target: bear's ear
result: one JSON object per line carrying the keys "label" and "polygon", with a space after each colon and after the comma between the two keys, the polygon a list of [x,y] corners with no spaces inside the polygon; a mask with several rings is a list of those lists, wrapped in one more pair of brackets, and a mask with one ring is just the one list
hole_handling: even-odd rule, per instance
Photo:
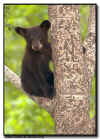
{"label": "bear's ear", "polygon": [[27,30],[26,28],[19,27],[15,27],[15,31],[19,34],[24,37],[26,36]]}
{"label": "bear's ear", "polygon": [[51,23],[47,20],[44,20],[40,25],[40,27],[46,30],[47,30],[51,27]]}

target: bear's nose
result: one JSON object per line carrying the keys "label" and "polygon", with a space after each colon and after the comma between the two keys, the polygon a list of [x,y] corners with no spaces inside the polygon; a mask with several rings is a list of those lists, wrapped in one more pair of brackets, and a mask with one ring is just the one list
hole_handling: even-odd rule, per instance
{"label": "bear's nose", "polygon": [[34,50],[38,50],[38,45],[32,45],[32,49]]}
{"label": "bear's nose", "polygon": [[38,45],[34,45],[34,48],[37,49],[38,47]]}

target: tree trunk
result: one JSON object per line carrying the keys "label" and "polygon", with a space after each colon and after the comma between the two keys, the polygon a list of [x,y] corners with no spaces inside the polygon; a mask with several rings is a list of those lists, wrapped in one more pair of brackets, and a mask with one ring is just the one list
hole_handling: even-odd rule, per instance
{"label": "tree trunk", "polygon": [[[51,29],[51,41],[53,53],[53,58],[55,69],[55,80],[56,96],[55,101],[56,105],[54,111],[53,116],[55,120],[56,132],[56,134],[77,135],[83,134],[84,135],[90,135],[95,134],[94,129],[91,122],[89,117],[90,95],[91,87],[90,82],[91,84],[91,79],[90,74],[87,73],[88,69],[86,66],[86,59],[84,54],[83,54],[81,38],[80,31],[80,20],[79,5],[49,5],[48,8],[48,13],[52,24]],[[94,74],[94,70],[95,64],[93,64],[93,72]],[[95,26],[95,20],[93,23],[94,23]],[[93,78],[93,73],[92,76]]]}

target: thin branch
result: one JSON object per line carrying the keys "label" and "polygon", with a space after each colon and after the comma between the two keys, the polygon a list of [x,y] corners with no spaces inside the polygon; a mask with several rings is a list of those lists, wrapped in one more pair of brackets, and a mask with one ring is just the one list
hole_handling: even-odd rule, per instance
{"label": "thin branch", "polygon": [[88,73],[90,79],[91,76],[93,78],[95,71],[95,62],[96,48],[96,12],[95,14],[96,9],[96,5],[91,5],[90,8],[90,13],[88,27],[88,31],[87,36],[84,42],[83,41],[83,45],[86,49],[86,53],[85,56],[86,60],[85,60],[87,67],[88,71],[87,69]]}
{"label": "thin branch", "polygon": [[24,91],[22,87],[20,77],[19,79],[18,75],[15,74],[17,73],[15,73],[11,70],[5,65],[5,78],[7,78],[7,80],[13,84],[16,88],[21,90],[27,95],[34,101],[38,104],[44,108],[49,112],[52,114],[53,108],[54,110],[54,105],[51,105],[53,100],[48,99],[46,98],[40,97],[36,97],[32,95],[30,95],[26,92]]}
{"label": "thin branch", "polygon": [[[92,85],[91,83],[94,76],[95,71],[96,55],[96,5],[91,5],[90,8],[90,12],[88,26],[88,31],[87,36],[83,43],[83,45],[86,49],[86,53],[84,59],[85,57],[85,69],[86,77],[88,82],[88,86],[89,88],[88,93],[92,92],[91,91],[91,85]],[[90,126],[91,125],[93,129],[93,132],[95,135],[96,131],[95,122],[96,122],[94,117],[91,121],[91,122]]]}

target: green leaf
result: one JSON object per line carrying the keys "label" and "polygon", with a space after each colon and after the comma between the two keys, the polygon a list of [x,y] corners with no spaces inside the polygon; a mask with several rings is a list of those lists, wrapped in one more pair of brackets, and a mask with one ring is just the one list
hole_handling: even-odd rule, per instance
{"label": "green leaf", "polygon": [[49,68],[53,73],[54,71],[54,66],[53,61],[50,61],[49,64]]}

